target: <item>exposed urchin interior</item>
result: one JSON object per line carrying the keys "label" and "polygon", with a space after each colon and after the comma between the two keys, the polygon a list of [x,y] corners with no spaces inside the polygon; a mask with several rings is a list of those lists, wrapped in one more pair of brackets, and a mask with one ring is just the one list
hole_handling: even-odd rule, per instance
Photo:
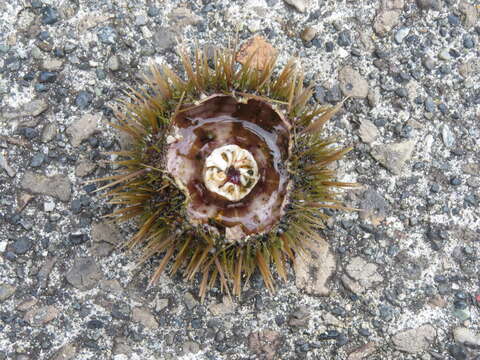
{"label": "exposed urchin interior", "polygon": [[258,50],[247,56],[243,52],[228,48],[215,50],[213,55],[196,49],[193,63],[185,51],[181,52],[185,79],[167,67],[152,67],[144,86],[138,90],[132,90],[117,112],[118,122],[115,126],[132,137],[134,146],[116,153],[123,158],[117,162],[121,167],[118,174],[99,180],[112,180],[104,188],[108,188],[112,203],[120,206],[110,215],[118,221],[137,219],[139,229],[129,242],[130,246],[143,245],[145,259],[160,255],[160,263],[152,278],[153,283],[168,266],[170,273],[181,271],[190,281],[199,273],[201,297],[218,281],[223,292],[240,294],[243,284],[258,269],[270,291],[274,288],[271,268],[275,269],[279,276],[286,279],[286,265],[301,251],[304,241],[317,239],[327,217],[323,208],[344,208],[337,197],[337,189],[354,185],[336,181],[334,171],[328,166],[350,150],[335,147],[335,139],[322,135],[323,127],[342,104],[332,107],[310,105],[311,88],[303,85],[303,74],[293,60],[277,72],[275,68],[275,56],[259,57]]}

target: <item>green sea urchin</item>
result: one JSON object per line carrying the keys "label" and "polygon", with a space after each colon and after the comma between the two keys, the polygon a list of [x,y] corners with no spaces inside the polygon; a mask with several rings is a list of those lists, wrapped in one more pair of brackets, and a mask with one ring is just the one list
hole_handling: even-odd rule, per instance
{"label": "green sea urchin", "polygon": [[[170,262],[170,274],[181,270],[188,281],[200,274],[200,295],[202,300],[208,289],[219,281],[222,291],[239,295],[243,285],[258,268],[268,289],[274,290],[274,278],[270,269],[273,262],[279,276],[286,280],[286,265],[301,250],[304,239],[316,239],[327,217],[322,208],[345,209],[337,197],[336,189],[354,184],[335,181],[335,173],[327,166],[351,150],[334,147],[335,139],[322,136],[323,125],[338,111],[341,104],[331,107],[309,105],[313,88],[303,86],[304,76],[292,60],[274,77],[275,56],[259,58],[259,50],[249,54],[231,49],[214,51],[213,57],[208,58],[206,52],[196,49],[193,64],[184,50],[180,53],[186,75],[186,81],[166,66],[152,68],[141,91],[130,90],[128,100],[123,102],[116,114],[119,123],[112,125],[133,138],[134,146],[115,153],[123,159],[115,161],[120,167],[119,174],[99,179],[111,182],[100,189],[109,188],[110,203],[121,206],[110,215],[119,222],[138,218],[139,230],[127,244],[131,247],[143,244],[143,261],[157,254],[164,254],[150,282],[155,282]],[[240,59],[243,65],[235,63]]]}

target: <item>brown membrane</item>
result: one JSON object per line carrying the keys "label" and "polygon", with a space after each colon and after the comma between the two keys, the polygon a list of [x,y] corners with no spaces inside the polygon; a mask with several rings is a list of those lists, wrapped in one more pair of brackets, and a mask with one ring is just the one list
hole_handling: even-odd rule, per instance
{"label": "brown membrane", "polygon": [[[177,140],[169,145],[167,156],[167,169],[188,194],[187,212],[191,223],[215,225],[218,231],[225,234],[227,240],[240,240],[247,235],[260,234],[270,230],[281,218],[288,188],[289,126],[277,112],[268,104],[259,100],[251,99],[246,103],[241,103],[231,96],[214,95],[196,106],[186,106],[173,120],[173,131]],[[204,162],[214,149],[227,144],[235,144],[250,152],[256,160],[259,169],[260,179],[250,193],[239,201],[232,202],[206,189],[203,180]]]}

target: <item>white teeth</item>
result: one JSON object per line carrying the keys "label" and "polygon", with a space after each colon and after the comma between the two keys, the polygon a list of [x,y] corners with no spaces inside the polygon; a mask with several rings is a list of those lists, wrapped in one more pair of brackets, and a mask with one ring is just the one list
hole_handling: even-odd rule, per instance
{"label": "white teeth", "polygon": [[[258,181],[259,176],[257,163],[250,152],[234,144],[222,146],[216,149],[207,157],[204,168],[204,182],[207,189],[231,201],[238,201],[249,194]],[[229,170],[238,172],[239,183],[229,181],[228,174]]]}

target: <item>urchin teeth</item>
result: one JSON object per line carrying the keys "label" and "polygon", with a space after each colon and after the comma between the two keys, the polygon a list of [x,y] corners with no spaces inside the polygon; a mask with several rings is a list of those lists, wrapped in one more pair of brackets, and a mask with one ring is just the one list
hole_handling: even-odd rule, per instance
{"label": "urchin teeth", "polygon": [[250,152],[234,144],[228,144],[215,149],[207,158],[204,167],[204,182],[207,189],[231,201],[238,201],[247,196],[259,180],[258,165]]}

